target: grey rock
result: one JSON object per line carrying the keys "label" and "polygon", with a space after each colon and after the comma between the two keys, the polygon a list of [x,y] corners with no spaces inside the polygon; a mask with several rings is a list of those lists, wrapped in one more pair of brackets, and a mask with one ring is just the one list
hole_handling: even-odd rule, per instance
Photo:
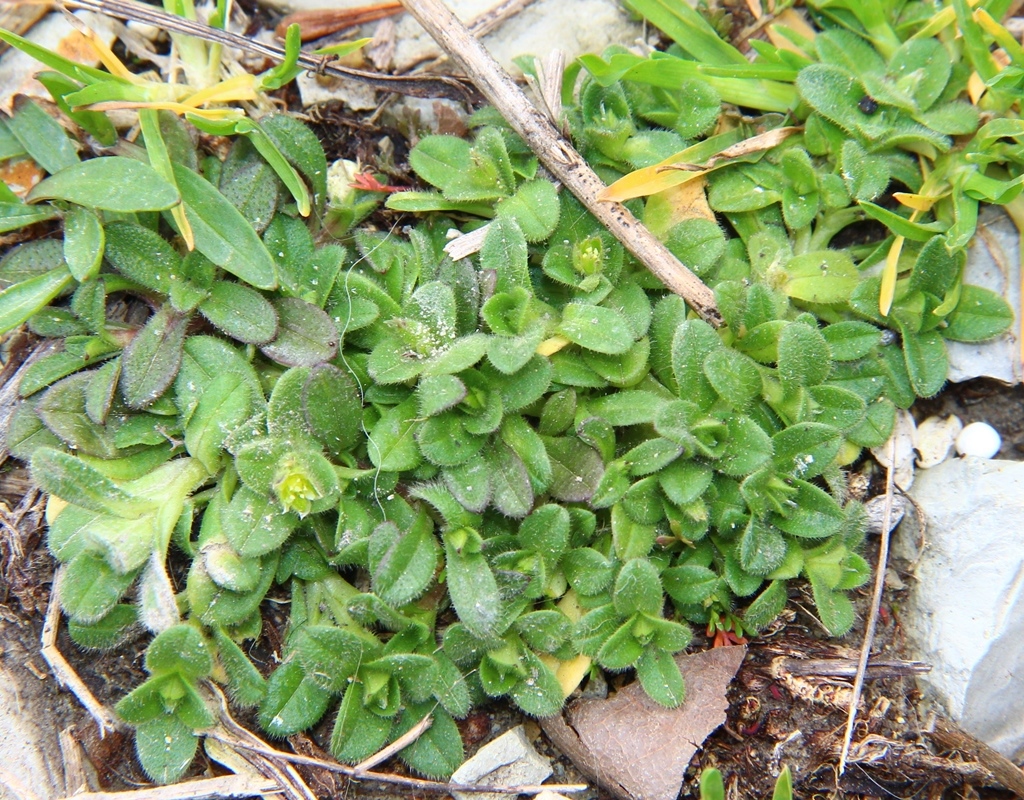
{"label": "grey rock", "polygon": [[[883,494],[870,499],[864,504],[867,517],[867,534],[880,534],[884,528],[886,499]],[[889,531],[893,530],[904,517],[908,504],[906,498],[901,495],[895,495],[892,501],[889,522]]]}
{"label": "grey rock", "polygon": [[894,555],[910,560],[914,579],[902,618],[912,656],[932,664],[932,672],[921,678],[927,689],[962,727],[1013,760],[1024,758],[1024,534],[1024,462],[968,458],[948,460],[932,469],[919,471],[910,495],[927,524],[913,524],[914,515],[908,514],[894,541]]}
{"label": "grey rock", "polygon": [[981,213],[978,226],[979,234],[972,240],[965,269],[964,282],[988,288],[1004,297],[1014,310],[1015,320],[1008,332],[993,340],[981,343],[964,343],[947,341],[950,363],[949,379],[955,383],[978,377],[989,377],[1010,384],[1020,383],[1024,378],[1019,352],[1018,336],[1021,330],[1021,270],[1019,232],[1010,218],[998,208],[988,207]]}
{"label": "grey rock", "polygon": [[[461,766],[450,778],[453,783],[467,785],[482,785],[500,787],[512,787],[539,784],[552,774],[551,763],[536,751],[526,735],[524,725],[518,725],[487,744]],[[456,792],[452,793],[459,800],[502,800],[510,795],[486,793]]]}

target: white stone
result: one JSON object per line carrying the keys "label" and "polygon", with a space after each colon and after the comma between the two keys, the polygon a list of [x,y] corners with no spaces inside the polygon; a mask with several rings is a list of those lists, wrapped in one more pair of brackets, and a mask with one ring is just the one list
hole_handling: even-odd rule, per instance
{"label": "white stone", "polygon": [[963,427],[961,420],[953,414],[944,420],[938,417],[930,417],[924,420],[917,428],[914,442],[918,455],[916,463],[918,467],[926,469],[936,466],[946,459]]}
{"label": "white stone", "polygon": [[932,671],[920,679],[960,725],[1011,759],[1020,760],[1024,752],[1024,609],[1024,462],[964,458],[948,460],[932,469],[919,471],[910,495],[928,523],[916,529],[905,520],[894,540],[894,554],[912,561],[914,580],[901,617],[912,656],[932,665]]}
{"label": "white stone", "polygon": [[1002,442],[999,434],[994,427],[984,422],[973,422],[964,427],[956,438],[956,448],[959,454],[966,456],[972,456],[984,459],[991,459],[999,452]]}
{"label": "white stone", "polygon": [[[524,725],[518,725],[484,746],[451,776],[452,783],[467,785],[483,785],[499,787],[510,787],[539,784],[552,774],[551,763],[536,751],[526,735]],[[456,792],[452,793],[459,800],[507,800],[507,794]]]}
{"label": "white stone", "polygon": [[317,75],[312,72],[303,72],[296,77],[295,81],[304,105],[309,106],[335,101],[343,103],[347,109],[354,111],[365,111],[375,109],[379,103],[376,90],[367,84],[330,75]]}

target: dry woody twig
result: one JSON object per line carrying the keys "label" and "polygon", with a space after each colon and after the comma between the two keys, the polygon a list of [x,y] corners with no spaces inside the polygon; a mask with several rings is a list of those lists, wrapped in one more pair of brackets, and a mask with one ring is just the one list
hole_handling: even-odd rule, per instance
{"label": "dry woody twig", "polygon": [[885,574],[888,561],[894,493],[894,469],[896,441],[893,436],[888,443],[890,464],[886,473],[885,502],[879,546],[879,552],[872,597],[865,632],[854,682],[852,696],[838,769],[839,777],[844,773],[850,750],[858,706],[862,692],[875,633],[885,582]]}
{"label": "dry woody twig", "polygon": [[[81,8],[121,19],[147,23],[167,30],[190,35],[279,61],[283,60],[285,54],[283,48],[183,18],[131,0],[64,0],[63,5],[68,8]],[[298,57],[298,64],[311,71],[361,82],[379,90],[419,97],[435,98],[444,97],[461,101],[469,101],[473,93],[463,82],[446,76],[393,76],[341,66],[331,62],[333,58],[302,53]]]}
{"label": "dry woody twig", "polygon": [[688,269],[621,204],[598,202],[596,198],[605,185],[541,112],[532,104],[490,54],[440,0],[402,0],[405,7],[470,78],[489,102],[497,108],[557,180],[567,187],[601,223],[636,257],[672,291],[681,296],[704,320],[717,327],[724,324],[711,290]]}

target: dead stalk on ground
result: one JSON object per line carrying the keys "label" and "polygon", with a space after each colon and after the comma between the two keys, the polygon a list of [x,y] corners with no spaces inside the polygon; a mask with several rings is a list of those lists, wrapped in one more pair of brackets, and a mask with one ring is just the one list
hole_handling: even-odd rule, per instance
{"label": "dead stalk on ground", "polygon": [[598,195],[605,185],[545,116],[531,103],[509,75],[440,0],[401,0],[406,8],[460,68],[464,70],[488,101],[497,108],[555,178],[568,188],[601,223],[637,258],[672,291],[679,295],[707,322],[717,327],[723,323],[712,292],[696,275],[687,268],[621,204],[598,202]]}
{"label": "dead stalk on ground", "polygon": [[59,599],[60,582],[63,571],[61,567],[55,572],[51,595],[44,622],[41,638],[41,654],[49,666],[59,684],[68,688],[91,715],[98,726],[101,738],[109,731],[122,730],[124,726],[110,709],[100,703],[63,656],[56,644],[61,614]]}
{"label": "dead stalk on ground", "polygon": [[895,436],[889,440],[889,465],[886,472],[885,501],[882,519],[882,525],[872,598],[855,678],[842,749],[841,751],[837,778],[844,773],[849,755],[858,706],[862,692],[867,668],[873,644],[885,581],[885,574],[888,558],[892,520],[894,489]]}

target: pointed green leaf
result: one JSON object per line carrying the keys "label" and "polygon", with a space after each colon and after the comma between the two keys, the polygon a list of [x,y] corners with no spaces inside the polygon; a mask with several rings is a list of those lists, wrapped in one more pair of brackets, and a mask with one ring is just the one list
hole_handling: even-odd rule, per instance
{"label": "pointed green leaf", "polygon": [[499,634],[502,615],[502,605],[498,585],[487,561],[479,551],[480,545],[479,534],[469,529],[458,529],[443,535],[446,560],[447,584],[449,596],[462,624],[475,636],[482,639],[489,639]]}
{"label": "pointed green leaf", "polygon": [[59,595],[62,608],[69,617],[85,624],[95,623],[110,613],[135,579],[137,571],[121,575],[113,570],[104,559],[92,553],[82,552],[75,556],[64,568],[59,585]]}
{"label": "pointed green leaf", "polygon": [[[79,163],[79,158],[74,144],[60,124],[33,101],[24,96],[16,99],[14,116],[5,120],[7,129],[36,163],[51,175]],[[26,46],[27,50],[41,49],[36,45],[6,32],[6,36],[14,40],[16,46]]]}
{"label": "pointed green leaf", "polygon": [[245,707],[253,707],[261,704],[266,692],[266,681],[252,663],[241,647],[219,628],[214,628],[214,637],[217,645],[219,661],[227,676],[226,688],[233,702]]}
{"label": "pointed green leaf", "polygon": [[120,488],[98,471],[78,458],[52,448],[38,448],[33,455],[31,465],[33,482],[44,491],[80,507],[126,519],[137,519],[153,510],[154,505],[151,501],[135,498]]}
{"label": "pointed green leaf", "polygon": [[137,726],[135,731],[136,741],[136,750],[140,763],[148,776],[158,784],[171,784],[179,780],[191,764],[198,746],[198,739],[192,729],[172,714],[166,713],[161,716]]}
{"label": "pointed green leaf", "polygon": [[604,466],[596,450],[575,437],[543,437],[543,443],[551,464],[551,481],[548,489],[554,497],[565,502],[585,502],[592,496],[604,471]]}
{"label": "pointed green leaf", "polygon": [[819,330],[798,322],[794,322],[787,326],[780,336],[778,346],[778,364],[779,376],[787,388],[794,388],[798,386],[814,386],[824,381],[832,367],[831,353],[826,340]]}
{"label": "pointed green leaf", "polygon": [[40,222],[57,218],[59,214],[58,210],[49,206],[30,206],[20,202],[0,202],[0,233],[7,233]]}
{"label": "pointed green leaf", "polygon": [[752,517],[740,537],[737,548],[737,553],[742,569],[755,575],[767,575],[780,565],[786,554],[786,543],[781,533],[768,523]]}
{"label": "pointed green leaf", "polygon": [[350,631],[326,625],[308,625],[299,630],[295,643],[295,653],[307,677],[327,691],[340,692],[345,690],[361,664],[367,649],[365,639]]}
{"label": "pointed green leaf", "polygon": [[523,665],[526,669],[527,677],[518,681],[512,688],[509,695],[518,707],[528,714],[538,717],[550,716],[558,712],[564,701],[561,685],[553,672],[534,654],[528,650],[522,654]]}
{"label": "pointed green leaf", "polygon": [[703,365],[709,355],[722,347],[721,340],[713,328],[702,320],[687,320],[678,324],[671,336],[671,370],[684,399],[697,404],[701,408],[708,408],[717,398],[717,393],[705,374]]}
{"label": "pointed green leaf", "polygon": [[148,672],[155,675],[173,672],[181,675],[189,680],[194,680],[205,677],[212,671],[213,663],[209,648],[201,633],[195,626],[183,623],[164,631],[154,638],[147,649],[145,663]]}
{"label": "pointed green leaf", "polygon": [[723,581],[718,574],[707,567],[694,564],[688,564],[670,568],[664,571],[662,578],[666,593],[679,604],[688,605],[703,603],[720,589]]}
{"label": "pointed green leaf", "polygon": [[438,562],[439,548],[433,533],[433,526],[425,514],[421,513],[414,524],[407,531],[401,531],[393,522],[385,522],[378,526],[371,535],[369,543],[369,567],[373,591],[385,602],[396,607],[404,605],[420,596],[430,585]]}
{"label": "pointed green leaf", "polygon": [[202,395],[184,430],[185,447],[191,455],[197,458],[211,474],[217,474],[221,465],[221,451],[225,441],[232,431],[247,419],[252,409],[250,389],[237,374],[225,372],[215,378]]}
{"label": "pointed green leaf", "polygon": [[463,416],[452,410],[424,420],[416,432],[416,440],[422,454],[430,463],[443,467],[455,466],[464,463],[479,453],[487,442],[487,436],[473,434],[467,431]]}
{"label": "pointed green leaf", "polygon": [[512,197],[499,201],[496,210],[499,217],[506,216],[515,219],[528,242],[539,242],[549,237],[556,227],[559,218],[560,206],[557,193],[553,184],[544,178],[523,183]]}
{"label": "pointed green leaf", "polygon": [[974,342],[987,341],[1005,332],[1013,322],[1014,314],[1008,303],[1000,296],[990,290],[972,285],[963,285],[959,302],[956,307],[947,319],[948,326],[940,331],[945,339],[964,342]]}
{"label": "pointed green leaf", "polygon": [[170,208],[181,200],[178,189],[166,181],[149,165],[126,157],[109,156],[96,158],[66,167],[36,185],[25,198],[30,202],[57,199],[87,207],[117,212],[158,211]]}
{"label": "pointed green leaf", "polygon": [[230,502],[223,507],[220,516],[220,521],[227,539],[239,554],[244,557],[258,556],[276,549],[288,538],[299,522],[298,514],[282,512],[279,504],[265,495],[257,493],[242,485],[235,493]]}
{"label": "pointed green leaf", "polygon": [[214,263],[258,289],[272,290],[277,287],[276,267],[271,256],[255,231],[233,205],[206,180],[184,166],[173,164],[174,173],[195,239],[196,248]]}
{"label": "pointed green leaf", "polygon": [[685,697],[685,684],[679,668],[671,654],[649,646],[644,651],[636,664],[637,676],[648,696],[657,703],[667,708],[675,708],[682,704]]}
{"label": "pointed green leaf", "polygon": [[89,650],[109,650],[122,644],[138,626],[138,616],[134,606],[120,603],[101,619],[90,624],[70,620],[68,626],[68,633],[77,646]]}
{"label": "pointed green leaf", "polygon": [[634,340],[632,331],[628,323],[621,313],[611,308],[581,303],[571,303],[563,309],[562,320],[558,329],[561,334],[574,343],[586,349],[611,355],[622,354],[632,347]]}
{"label": "pointed green leaf", "polygon": [[8,287],[0,295],[0,333],[4,333],[20,325],[45,306],[66,288],[74,280],[66,265],[50,271]]}
{"label": "pointed green leaf", "polygon": [[321,207],[327,197],[327,163],[323,148],[318,138],[309,127],[291,114],[283,113],[262,117],[259,121],[259,126],[288,162],[300,172],[309,183],[313,191],[314,206]]}
{"label": "pointed green leaf", "polygon": [[820,583],[812,581],[812,592],[817,610],[824,626],[832,636],[840,636],[850,630],[855,620],[855,611],[852,603],[845,593],[833,590]]}
{"label": "pointed green leaf", "polygon": [[333,457],[339,458],[357,443],[361,429],[361,402],[355,382],[348,374],[328,364],[321,364],[311,370],[302,390],[302,402],[308,427],[311,432]]}
{"label": "pointed green leaf", "polygon": [[298,661],[289,661],[278,667],[272,674],[267,686],[267,693],[259,711],[260,724],[267,733],[276,737],[288,736],[311,727],[324,715],[330,702],[331,693],[317,685],[315,681],[307,675]]}
{"label": "pointed green leaf", "polygon": [[392,717],[383,717],[371,712],[364,703],[364,695],[363,684],[357,682],[350,685],[342,699],[332,733],[330,745],[331,753],[340,761],[347,763],[356,763],[377,752],[387,741],[393,725]]}
{"label": "pointed green leaf", "polygon": [[463,464],[443,470],[444,485],[467,511],[478,513],[482,512],[491,501],[491,486],[488,463],[483,456],[477,456]]}
{"label": "pointed green leaf", "polygon": [[760,631],[777,618],[784,608],[787,600],[786,581],[782,580],[773,580],[769,585],[750,605],[744,613],[743,618],[745,627],[748,626],[754,630]]}
{"label": "pointed green leaf", "polygon": [[239,137],[234,140],[222,165],[218,185],[219,190],[241,214],[258,234],[262,234],[274,216],[282,187],[270,164],[262,157],[248,138]]}
{"label": "pointed green leaf", "polygon": [[209,296],[198,305],[198,311],[223,333],[241,342],[260,345],[270,342],[278,334],[278,319],[274,306],[259,293],[243,284],[225,281],[216,281],[209,290]]}
{"label": "pointed green leaf", "polygon": [[534,496],[528,472],[521,458],[505,442],[497,442],[489,451],[484,454],[490,468],[490,482],[492,490],[491,502],[499,511],[509,517],[520,518],[526,515],[533,505]]}
{"label": "pointed green leaf", "polygon": [[414,432],[418,422],[415,397],[410,399],[386,411],[368,434],[367,451],[370,460],[378,469],[393,472],[413,469],[421,463],[422,457],[417,446]]}
{"label": "pointed green leaf", "polygon": [[177,374],[182,361],[184,339],[189,319],[179,315],[168,306],[163,306],[134,337],[122,355],[122,369],[120,383],[123,397],[129,408],[140,409],[149,406],[170,386]]}
{"label": "pointed green leaf", "polygon": [[62,380],[47,389],[36,405],[36,412],[45,425],[65,443],[83,453],[103,458],[115,458],[118,454],[112,432],[105,427],[94,422],[86,413],[87,391],[93,378],[91,373],[78,373]]}
{"label": "pointed green leaf", "polygon": [[[747,356],[731,349],[721,348],[713,351],[705,358],[703,367],[704,375],[721,398],[736,410],[746,408],[762,391],[762,383],[761,374],[755,362]],[[681,390],[685,392],[684,385],[681,381]]]}
{"label": "pointed green leaf", "polygon": [[278,326],[276,338],[259,348],[268,358],[287,366],[315,366],[332,359],[338,352],[339,338],[337,330],[331,318],[320,308],[297,298],[283,297],[272,303],[277,314]]}
{"label": "pointed green leaf", "polygon": [[407,707],[397,721],[395,729],[396,736],[409,729],[427,714],[432,714],[433,722],[429,729],[414,742],[399,752],[400,758],[414,770],[432,779],[447,778],[462,764],[465,757],[459,729],[450,715],[444,708],[436,708],[430,703]]}
{"label": "pointed green leaf", "polygon": [[914,392],[920,397],[930,397],[938,393],[947,380],[949,365],[948,354],[941,335],[936,331],[917,333],[903,330],[903,351],[907,369]]}
{"label": "pointed green leaf", "polygon": [[625,563],[616,579],[613,594],[613,600],[616,611],[623,617],[629,617],[638,612],[653,615],[659,615],[663,604],[663,592],[657,569],[647,558],[633,558]]}
{"label": "pointed green leaf", "polygon": [[815,485],[802,480],[793,480],[794,485],[799,489],[792,501],[793,507],[786,517],[774,514],[769,518],[773,525],[788,534],[803,538],[824,538],[835,534],[841,529],[844,518],[843,511],[829,494]]}
{"label": "pointed green leaf", "polygon": [[97,273],[104,254],[105,241],[104,230],[96,214],[85,208],[77,207],[71,209],[65,218],[64,257],[70,271],[77,281],[83,281]]}
{"label": "pointed green leaf", "polygon": [[517,287],[531,289],[528,267],[528,257],[527,238],[513,217],[499,217],[490,224],[480,252],[480,269],[496,271],[497,279],[495,292],[507,292]]}
{"label": "pointed green leaf", "polygon": [[804,253],[789,260],[784,266],[768,268],[768,279],[772,286],[793,299],[816,303],[832,304],[845,302],[861,281],[861,276],[849,255],[844,250],[829,250]]}

